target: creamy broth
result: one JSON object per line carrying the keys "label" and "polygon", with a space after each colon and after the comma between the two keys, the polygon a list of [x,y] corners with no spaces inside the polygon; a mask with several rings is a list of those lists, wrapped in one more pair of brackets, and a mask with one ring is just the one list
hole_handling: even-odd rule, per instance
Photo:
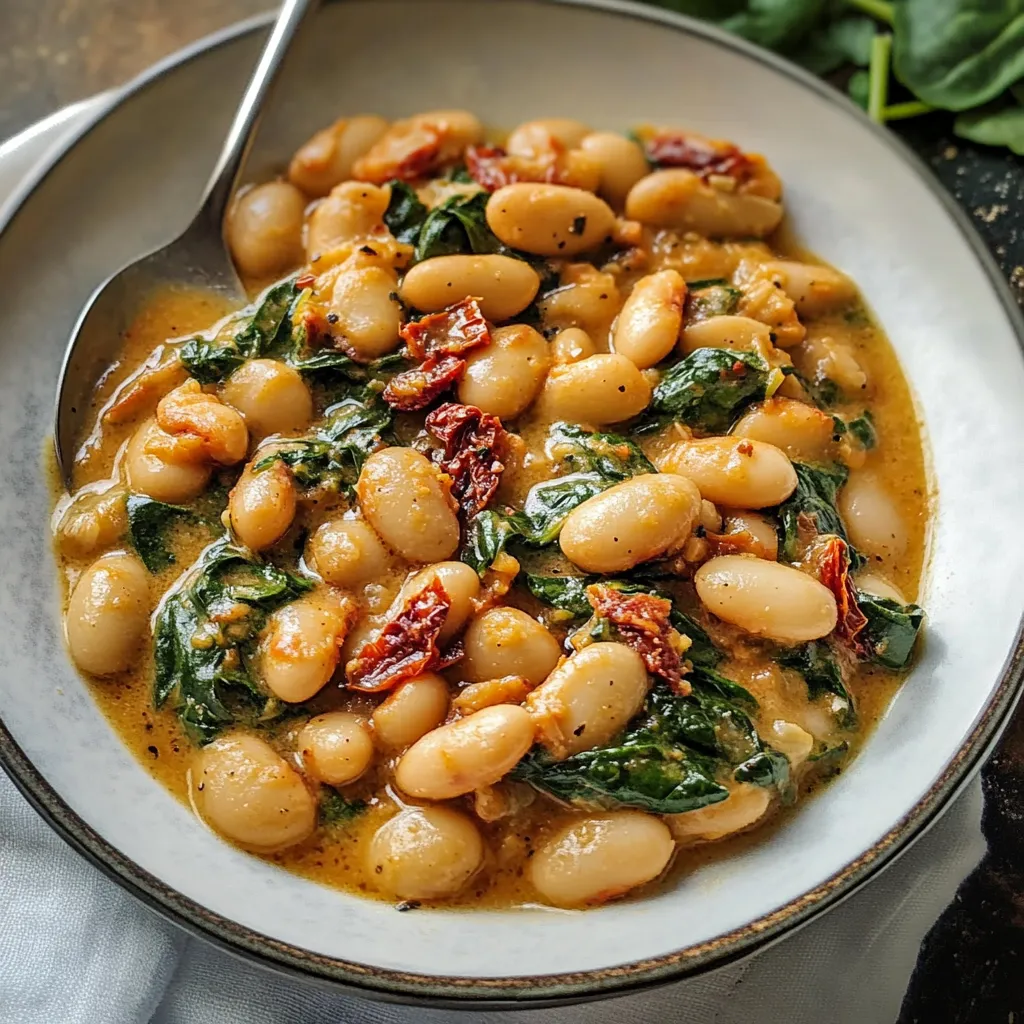
{"label": "creamy broth", "polygon": [[[770,835],[772,824],[853,757],[894,696],[908,659],[894,657],[869,610],[877,593],[897,616],[916,598],[926,555],[929,501],[920,424],[896,355],[851,284],[769,225],[778,185],[764,161],[677,131],[640,130],[653,173],[637,143],[552,122],[517,128],[501,151],[485,146],[473,116],[455,112],[389,126],[375,118],[341,122],[295,155],[286,182],[239,198],[227,232],[255,300],[284,286],[288,309],[271,352],[270,385],[243,384],[254,354],[231,340],[251,321],[208,294],[175,290],[152,296],[95,394],[93,424],[75,463],[71,494],[58,493],[52,521],[66,595],[70,650],[115,730],[156,779],[241,846],[322,883],[405,905],[580,906],[682,880],[698,864]],[[266,596],[257,632],[234,650],[226,636],[251,610],[237,595],[181,641],[186,654],[224,645],[256,694],[232,722],[182,726],[180,686],[154,707],[155,648],[148,615],[158,625],[178,587],[227,529],[248,562],[293,573],[288,599]],[[692,685],[709,700],[715,750],[673,738],[717,793],[661,825],[664,794],[556,785],[550,768],[589,750],[610,750],[651,714],[652,693],[678,708]],[[440,589],[450,633],[426,648],[424,671],[440,673],[435,758],[424,743],[394,746],[376,709],[402,681],[399,672],[373,691],[372,636],[407,609],[405,643],[428,586],[411,578],[428,564],[462,559],[463,567]],[[567,420],[635,468],[615,471],[640,497],[622,524],[654,553],[612,570],[593,567],[623,556],[609,539],[587,535],[618,514],[613,503],[589,525],[575,512],[541,545],[516,518],[545,483],[583,468],[602,482],[570,508],[589,507],[613,482],[552,446],[553,424]],[[654,416],[673,371],[740,332],[762,340],[733,346],[719,380],[764,380],[712,430],[682,404]],[[622,721],[553,739],[572,708],[564,666],[607,655],[611,684],[626,687],[637,664],[643,688]],[[481,432],[494,411],[502,471],[487,467],[492,454],[463,455],[479,478],[439,472],[413,452],[442,453],[440,435],[424,429],[424,415],[447,403]],[[358,484],[343,462],[309,461],[341,401],[393,406],[390,441],[364,440]],[[782,481],[780,497],[732,510],[700,498],[738,490],[735,476],[693,461],[695,440],[726,436],[732,459],[766,459],[761,489]],[[526,574],[557,580],[586,571],[633,582],[642,603],[623,611],[631,593],[605,587],[606,616],[571,613],[530,592]],[[779,507],[792,500],[791,460],[839,473],[838,507],[849,546],[802,507],[789,534]],[[243,793],[219,758],[225,738],[242,736],[238,774],[274,780],[281,819],[234,827]],[[149,571],[131,554],[127,492],[187,506],[158,537]],[[456,219],[434,253],[407,214],[418,197],[422,211],[481,192],[498,194],[463,235]],[[438,844],[409,865],[383,826],[406,808],[424,807]],[[471,549],[485,506],[514,533],[507,550],[480,564]],[[457,369],[435,393],[408,372],[440,337]],[[153,451],[184,470],[156,485],[191,489],[183,498],[150,491],[133,459]],[[856,715],[793,664],[813,651],[835,668]],[[760,585],[751,568],[784,574],[767,610],[736,610],[735,589]],[[664,618],[667,600],[705,630],[720,660],[701,675],[699,636]],[[500,758],[520,727],[533,750],[509,778]],[[474,251],[509,263],[441,264],[478,244],[481,231],[504,249]],[[804,592],[833,616],[822,632],[793,612]],[[460,790],[454,743],[466,743],[466,773],[485,782]],[[353,717],[328,719],[322,755],[306,723],[336,711]],[[243,507],[239,493],[264,486],[277,473],[279,491]],[[485,742],[457,723],[484,726],[490,714],[499,740]],[[704,192],[718,203],[708,231],[700,232]],[[715,673],[748,691],[715,696]],[[104,624],[119,614],[127,625],[104,646]],[[667,498],[646,481],[687,479]],[[399,366],[374,361],[425,342]],[[307,684],[316,658],[327,658],[324,678]],[[325,353],[339,357],[327,372],[311,364]],[[477,478],[495,491],[473,505]],[[403,214],[396,177],[411,181]],[[389,729],[414,720],[396,708]],[[469,622],[463,659],[453,647]],[[495,639],[499,619],[514,650]],[[386,466],[382,449],[405,451]],[[455,549],[437,524],[460,535]],[[638,628],[626,613],[654,617]],[[691,177],[659,179],[666,167]],[[561,224],[566,202],[580,213]]]}

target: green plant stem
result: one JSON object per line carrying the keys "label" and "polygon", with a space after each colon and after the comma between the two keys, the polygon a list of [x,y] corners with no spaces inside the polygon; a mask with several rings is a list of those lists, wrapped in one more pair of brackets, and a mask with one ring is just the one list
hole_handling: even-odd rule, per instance
{"label": "green plant stem", "polygon": [[894,25],[894,4],[885,0],[845,0],[848,5],[890,26]]}
{"label": "green plant stem", "polygon": [[869,88],[867,112],[870,118],[878,123],[884,123],[884,109],[887,103],[892,39],[890,34],[878,34],[872,41],[869,70]]}
{"label": "green plant stem", "polygon": [[882,120],[886,122],[911,118],[932,112],[937,108],[921,101],[909,101],[887,106],[882,110]]}

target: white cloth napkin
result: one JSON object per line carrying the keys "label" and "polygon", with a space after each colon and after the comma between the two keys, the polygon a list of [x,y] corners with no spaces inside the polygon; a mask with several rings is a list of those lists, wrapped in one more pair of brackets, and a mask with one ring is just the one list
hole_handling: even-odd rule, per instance
{"label": "white cloth napkin", "polygon": [[755,956],[705,976],[646,993],[579,1007],[524,1011],[517,1015],[426,1010],[367,1002],[275,974],[224,953],[164,922],[82,859],[50,831],[4,776],[0,776],[0,1020],[5,1024],[305,1024],[324,1021],[369,1024],[494,1022],[503,1017],[505,1024],[644,1024],[651,1021],[693,1024],[886,1024],[895,1021],[922,939],[983,853],[980,782],[975,780],[934,827],[894,865],[835,910]]}
{"label": "white cloth napkin", "polygon": [[[434,1011],[367,1002],[277,975],[189,937],[145,908],[66,846],[40,819],[5,776],[0,773],[0,1024],[318,1024],[323,1021],[374,1024],[512,1021],[508,1014]],[[935,827],[889,870],[838,908],[761,953],[709,975],[647,993],[580,1007],[525,1011],[514,1018],[514,1024],[646,1024],[651,1021],[688,1024],[889,1024],[896,1018],[923,937],[983,854],[980,784],[976,779]],[[0,203],[30,167],[29,147],[0,154]]]}

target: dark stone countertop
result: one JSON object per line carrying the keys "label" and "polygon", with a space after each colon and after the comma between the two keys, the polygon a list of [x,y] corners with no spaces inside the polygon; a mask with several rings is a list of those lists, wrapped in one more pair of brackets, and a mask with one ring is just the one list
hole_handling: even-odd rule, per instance
{"label": "dark stone countertop", "polygon": [[[1018,714],[983,772],[985,807],[983,826],[990,850],[979,868],[969,877],[925,941],[901,1013],[900,1024],[1009,1024],[1024,1020],[1024,831],[1024,710]],[[162,57],[208,33],[267,9],[267,0],[0,0],[0,97],[0,141],[65,104],[119,84]],[[949,117],[937,114],[902,124],[898,129],[968,213],[1000,265],[1018,300],[1024,306],[1024,160],[964,143],[951,137]]]}

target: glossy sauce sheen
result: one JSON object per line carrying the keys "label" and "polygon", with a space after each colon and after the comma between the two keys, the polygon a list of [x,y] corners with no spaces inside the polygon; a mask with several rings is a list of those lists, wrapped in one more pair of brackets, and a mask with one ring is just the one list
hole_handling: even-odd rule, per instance
{"label": "glossy sauce sheen", "polygon": [[[929,502],[921,434],[910,392],[891,347],[862,305],[854,304],[840,312],[806,320],[807,342],[789,352],[795,359],[823,336],[848,346],[870,381],[869,399],[880,444],[866,455],[865,466],[886,489],[906,523],[910,539],[904,555],[872,559],[871,569],[879,571],[911,601],[916,597],[925,560]],[[343,791],[346,797],[367,800],[368,809],[348,824],[324,827],[295,847],[263,856],[317,881],[373,898],[383,898],[364,871],[364,855],[374,831],[404,805],[391,785],[397,755],[378,751],[371,770]],[[513,787],[525,804],[515,815],[494,822],[476,821],[486,846],[485,866],[457,897],[431,902],[470,908],[538,904],[539,898],[526,876],[531,855],[545,837],[586,816],[515,783]],[[147,770],[182,801],[189,800],[189,771],[195,751],[172,711],[152,709],[152,657],[145,656],[136,670],[103,679],[86,679],[92,693],[118,733]],[[128,332],[122,360],[108,372],[94,402],[100,414],[120,384],[167,339],[194,333],[227,313],[214,296],[175,291],[156,296]],[[668,268],[691,281],[728,275],[741,257],[765,260],[770,252],[787,259],[809,259],[799,248],[778,236],[771,242],[714,243],[668,230],[653,231],[651,258],[641,272],[624,272],[618,282],[623,294],[637,277]],[[761,704],[755,722],[764,736],[776,718],[800,724],[828,712],[809,704],[802,686],[793,686],[736,628],[717,621],[711,627],[712,637],[732,654],[718,669],[751,691]],[[542,448],[551,417],[544,414],[542,399],[515,422],[525,448],[503,477],[498,499],[519,507],[531,485],[556,475]],[[75,489],[117,477],[127,440],[152,407],[120,424],[96,427],[75,467]],[[895,694],[899,677],[859,664],[849,682],[861,725],[851,739],[854,752]],[[653,885],[672,884],[701,864],[754,841],[770,841],[771,824],[718,843],[679,848],[666,878],[634,891],[642,894]],[[178,526],[173,534],[176,563],[152,580],[153,604],[216,535],[206,527]],[[363,614],[383,616],[414,566],[396,559],[372,585],[354,588]],[[383,696],[358,695],[329,683],[306,707],[312,715],[337,708],[367,717]],[[293,767],[301,765],[295,738],[309,715],[286,720],[263,733]],[[291,568],[298,564],[303,534],[295,526],[267,554],[276,564]],[[548,623],[559,640],[563,632],[549,609],[515,587],[505,600]],[[65,551],[58,554],[67,595],[100,551],[78,559]],[[332,511],[331,500],[301,510],[298,526],[311,533]],[[648,456],[655,462],[677,438],[670,430],[643,440]],[[850,419],[859,414],[866,402],[856,400],[833,411]],[[214,471],[213,485],[231,486],[239,470]],[[608,333],[596,328],[590,334],[599,352],[609,351]],[[472,814],[473,794],[446,803]],[[61,494],[54,516],[55,526],[69,499]],[[460,679],[457,668],[446,673],[453,680]],[[313,388],[317,414],[323,406]]]}

